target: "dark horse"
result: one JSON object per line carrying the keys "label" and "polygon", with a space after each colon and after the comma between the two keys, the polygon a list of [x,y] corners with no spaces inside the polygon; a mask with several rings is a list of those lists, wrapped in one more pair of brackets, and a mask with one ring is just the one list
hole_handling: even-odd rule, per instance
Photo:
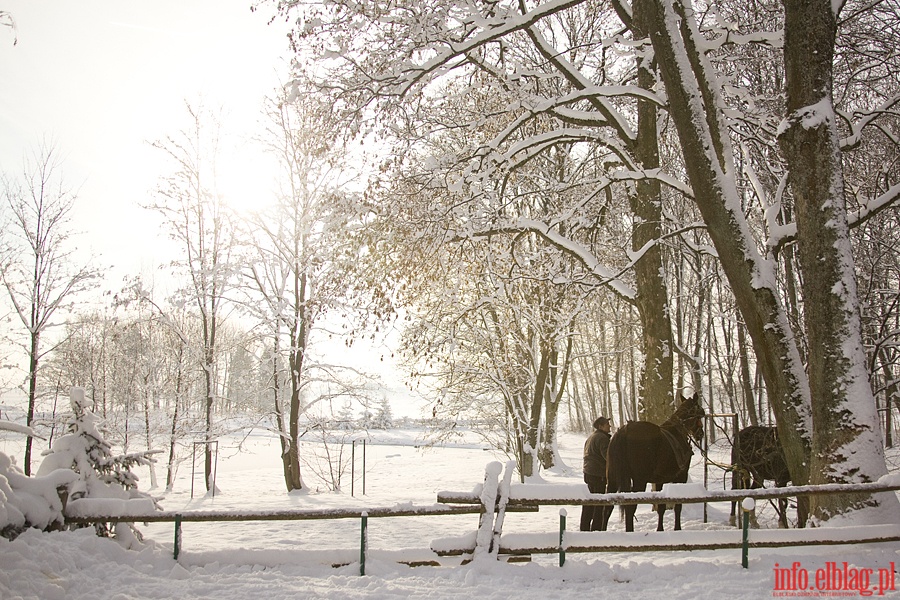
{"label": "dark horse", "polygon": [[[661,426],[645,421],[632,421],[619,428],[611,440],[607,454],[608,493],[623,491],[638,492],[645,491],[648,483],[654,483],[654,489],[660,489],[663,483],[683,483],[687,481],[692,451],[688,437],[698,440],[702,439],[704,410],[696,394],[689,398],[681,397],[681,402],[674,414]],[[626,521],[626,531],[633,531],[636,505],[626,505],[624,509]],[[663,531],[663,516],[667,506],[663,503],[657,505],[658,519],[657,531]],[[675,504],[675,530],[680,530],[681,504]],[[604,512],[603,525],[605,530],[612,508],[610,507]]]}
{"label": "dark horse", "polygon": [[[731,451],[732,475],[732,489],[754,489],[761,488],[766,480],[774,481],[777,487],[785,487],[792,479],[788,469],[783,449],[778,439],[776,428],[763,426],[749,426],[737,431]],[[778,501],[779,526],[787,529],[787,500],[781,497]],[[805,524],[804,503],[798,501],[798,518],[801,527]],[[731,524],[736,524],[735,511],[735,502],[732,502],[730,520]],[[751,515],[751,521],[756,526],[755,515]]]}

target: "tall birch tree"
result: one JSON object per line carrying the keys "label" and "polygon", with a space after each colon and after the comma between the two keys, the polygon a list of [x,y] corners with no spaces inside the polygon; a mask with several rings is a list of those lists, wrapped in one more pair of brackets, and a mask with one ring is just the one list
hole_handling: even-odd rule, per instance
{"label": "tall birch tree", "polygon": [[[7,211],[0,249],[0,277],[25,332],[24,348],[28,363],[25,389],[27,397],[26,425],[33,427],[38,396],[39,369],[42,360],[51,349],[45,347],[45,334],[58,323],[55,319],[68,308],[76,295],[90,288],[98,275],[96,269],[82,262],[74,254],[73,231],[71,221],[77,195],[64,180],[59,152],[53,145],[45,142],[26,159],[20,180],[3,175],[3,194]],[[26,476],[31,474],[33,436],[27,436],[23,465]]]}

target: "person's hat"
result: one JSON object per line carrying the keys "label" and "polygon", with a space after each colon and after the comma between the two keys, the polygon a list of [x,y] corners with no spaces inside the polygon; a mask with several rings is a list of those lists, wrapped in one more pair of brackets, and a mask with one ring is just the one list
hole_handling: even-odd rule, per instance
{"label": "person's hat", "polygon": [[594,421],[593,426],[596,430],[603,426],[609,423],[609,419],[605,418],[607,417],[599,417]]}

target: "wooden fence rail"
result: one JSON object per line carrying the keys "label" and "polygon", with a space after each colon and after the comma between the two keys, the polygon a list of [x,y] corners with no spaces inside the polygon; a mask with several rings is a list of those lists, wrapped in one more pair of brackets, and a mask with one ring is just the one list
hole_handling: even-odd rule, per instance
{"label": "wooden fence rail", "polygon": [[[541,485],[511,484],[509,495],[508,506],[527,505],[614,505],[674,503],[684,504],[740,501],[745,498],[751,498],[755,500],[842,493],[846,494],[855,493],[868,494],[900,490],[900,483],[875,483],[860,484],[829,484],[772,488],[708,491],[696,484],[672,484],[666,488],[672,491],[646,492],[624,492],[609,494],[593,494],[582,490],[587,488],[582,485],[571,485],[571,494],[554,496],[534,493],[540,491]],[[437,497],[439,503],[452,504],[472,504],[480,501],[480,497],[474,492],[440,491]],[[564,486],[550,486],[551,492],[557,492]],[[679,494],[679,490],[691,490],[687,493]]]}
{"label": "wooden fence rail", "polygon": [[[739,529],[713,531],[632,533],[616,532],[576,532],[551,532],[532,534],[502,533],[504,512],[539,512],[540,506],[617,505],[632,504],[738,502],[750,497],[754,500],[828,494],[871,494],[900,491],[900,479],[889,478],[882,482],[863,484],[834,484],[741,490],[708,491],[696,484],[674,484],[659,492],[590,494],[583,485],[560,486],[556,485],[512,484],[504,488],[495,480],[492,485],[498,489],[497,499],[487,511],[481,493],[444,491],[438,493],[437,504],[421,506],[403,504],[387,507],[245,511],[158,511],[138,502],[117,502],[114,506],[90,500],[71,500],[65,508],[66,523],[89,524],[101,522],[175,522],[174,558],[178,558],[181,548],[183,522],[272,521],[362,518],[399,517],[480,514],[479,530],[490,532],[488,536],[470,535],[432,542],[431,552],[439,556],[477,555],[480,543],[488,544],[483,553],[490,556],[504,555],[519,556],[543,553],[586,552],[622,552],[731,549],[743,547]],[[748,544],[752,548],[782,547],[806,544],[829,545],[900,541],[900,524],[869,527],[823,528],[816,530],[755,530]],[[490,475],[486,475],[485,486],[489,485]]]}
{"label": "wooden fence rail", "polygon": [[[823,528],[815,530],[754,530],[745,545],[740,529],[713,531],[631,533],[619,532],[564,532],[565,519],[561,518],[560,532],[536,534],[502,533],[502,523],[495,525],[490,547],[481,550],[492,554],[517,556],[546,553],[560,553],[562,559],[567,552],[679,551],[779,547],[803,545],[835,545],[900,541],[900,526],[891,524],[882,526]],[[510,484],[505,497],[507,511],[518,505],[553,506],[651,504],[681,504],[723,502],[741,502],[744,498],[765,499],[832,494],[870,494],[900,491],[900,479],[888,476],[884,481],[864,484],[829,484],[772,488],[709,491],[697,484],[672,484],[658,492],[630,492],[607,494],[591,494],[584,485],[552,486]],[[440,548],[432,548],[440,555],[476,555],[480,549],[468,538],[458,538],[457,542],[443,539]],[[438,493],[438,502],[450,504],[480,502],[480,494],[473,492],[442,491]],[[498,515],[504,499],[498,495]]]}
{"label": "wooden fence rail", "polygon": [[[89,499],[71,500],[66,506],[65,519],[67,524],[82,524],[128,522],[132,523],[171,522],[175,524],[173,556],[177,559],[182,549],[182,522],[286,521],[360,518],[364,515],[369,518],[424,516],[435,516],[484,513],[485,508],[480,502],[453,506],[445,504],[414,506],[404,504],[390,507],[372,507],[321,509],[303,509],[248,511],[221,510],[199,511],[148,511],[144,501],[133,502],[137,509],[128,508],[130,501],[115,501],[115,508],[103,500],[96,502]],[[512,512],[537,512],[540,507],[520,504],[506,509]]]}
{"label": "wooden fence rail", "polygon": [[[565,532],[565,551],[583,553],[638,552],[657,551],[695,551],[704,550],[743,549],[742,530],[736,529],[729,530],[678,532],[671,531],[642,533],[608,532]],[[748,541],[749,548],[773,548],[806,545],[843,545],[900,541],[900,525],[875,525],[869,526],[841,527],[800,530],[753,530]],[[537,534],[523,534],[511,533],[501,536],[499,554],[515,556],[558,553],[560,549],[558,532]]]}

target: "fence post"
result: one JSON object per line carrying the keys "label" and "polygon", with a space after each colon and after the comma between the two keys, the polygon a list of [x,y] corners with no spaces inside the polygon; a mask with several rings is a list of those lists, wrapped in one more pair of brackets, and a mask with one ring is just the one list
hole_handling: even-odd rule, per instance
{"label": "fence post", "polygon": [[745,513],[742,526],[742,567],[746,569],[748,566],[748,555],[749,533],[749,514],[755,507],[755,500],[752,498],[744,498],[741,503],[741,507]]}
{"label": "fence post", "polygon": [[367,550],[367,523],[368,515],[366,511],[361,512],[361,531],[360,554],[360,575],[365,576],[365,566]]}
{"label": "fence post", "polygon": [[180,553],[182,536],[182,516],[180,513],[175,515],[174,547],[173,556],[174,560],[178,559]]}
{"label": "fence post", "polygon": [[567,512],[565,508],[561,508],[559,512],[560,517],[559,534],[559,566],[561,567],[564,565],[566,557],[566,549],[565,536]]}

